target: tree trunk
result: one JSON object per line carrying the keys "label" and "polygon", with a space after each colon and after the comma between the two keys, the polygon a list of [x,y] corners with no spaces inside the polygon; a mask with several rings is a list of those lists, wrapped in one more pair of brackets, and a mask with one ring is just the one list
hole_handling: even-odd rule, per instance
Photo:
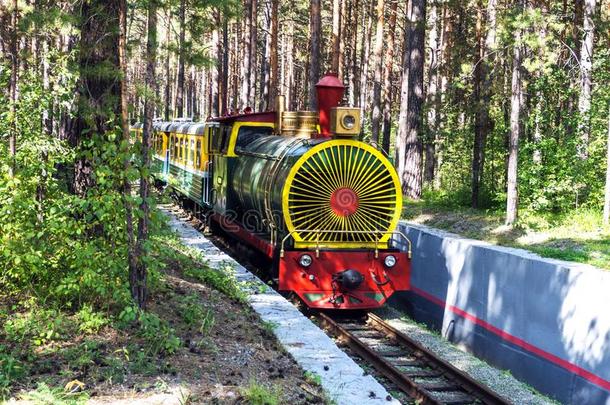
{"label": "tree trunk", "polygon": [[140,174],[140,213],[138,223],[138,231],[136,247],[137,263],[137,272],[130,277],[130,284],[133,298],[138,304],[140,308],[145,309],[147,296],[147,284],[146,245],[148,238],[148,229],[150,218],[149,196],[150,186],[149,178],[150,168],[150,137],[153,131],[153,125],[155,106],[155,102],[152,96],[156,91],[155,69],[156,63],[157,35],[157,5],[156,0],[150,0],[148,8],[146,63],[144,121],[143,125],[141,155],[142,163]]}
{"label": "tree trunk", "polygon": [[168,8],[166,14],[167,24],[165,28],[166,30],[166,36],[165,40],[167,49],[165,57],[165,105],[164,109],[165,121],[169,121],[172,116],[171,111],[172,98],[171,95],[171,75],[170,64],[171,54],[170,50],[171,36],[171,13]]}
{"label": "tree trunk", "polygon": [[496,4],[497,0],[489,0],[487,7],[487,33],[483,41],[483,15],[480,7],[477,16],[477,25],[476,29],[477,37],[477,50],[475,64],[475,88],[474,92],[475,112],[475,133],[473,149],[471,193],[471,207],[478,208],[480,204],[480,192],[484,167],[485,153],[485,145],[490,130],[489,105],[491,96],[490,91],[491,86],[490,73],[491,65],[489,59],[488,60],[490,51],[495,44],[495,24]]}
{"label": "tree trunk", "polygon": [[377,18],[375,44],[373,56],[373,64],[375,69],[374,74],[371,122],[371,142],[377,146],[379,139],[381,115],[381,94],[383,62],[382,52],[383,50],[383,42],[384,10],[384,0],[377,0],[376,11]]}
{"label": "tree trunk", "polygon": [[315,84],[316,84],[319,78],[320,70],[320,41],[321,17],[320,0],[310,0],[310,56],[309,79],[309,89],[308,106],[309,110],[313,111],[317,110],[317,100]]}
{"label": "tree trunk", "polygon": [[[91,154],[91,147],[82,141],[93,138],[94,133],[104,137],[106,132],[115,127],[113,121],[117,117],[121,117],[121,105],[119,101],[121,94],[120,81],[115,78],[121,75],[118,52],[120,32],[115,28],[119,26],[119,9],[123,0],[92,0],[83,4],[81,9],[80,28],[81,33],[79,62],[80,66],[80,75],[78,83],[78,110],[70,127],[69,142],[73,147],[78,147],[78,156],[75,163],[72,191],[80,196],[85,196],[90,188],[94,186],[93,169],[92,161],[86,156]],[[105,66],[104,70],[91,69],[92,66]],[[118,100],[109,106],[108,100]]]}
{"label": "tree trunk", "polygon": [[229,90],[228,86],[229,80],[229,67],[228,63],[229,57],[229,49],[230,45],[229,38],[228,16],[226,14],[226,9],[224,9],[222,17],[222,57],[219,57],[218,63],[222,63],[222,73],[220,81],[221,81],[222,91],[220,91],[220,98],[219,115],[224,115],[227,113],[228,105],[228,98]]}
{"label": "tree trunk", "polygon": [[260,79],[260,89],[259,87],[260,94],[258,111],[263,111],[268,110],[269,92],[270,66],[269,62],[270,58],[271,32],[271,1],[265,1],[263,5],[264,27],[264,43],[263,56],[261,60]]}
{"label": "tree trunk", "polygon": [[248,106],[249,100],[249,93],[250,85],[249,81],[250,75],[251,58],[250,54],[251,48],[251,32],[252,8],[253,0],[245,0],[244,5],[244,14],[242,43],[243,49],[241,65],[241,80],[240,103],[239,107],[242,111]]}
{"label": "tree trunk", "polygon": [[436,117],[438,113],[437,106],[435,103],[437,96],[438,80],[438,71],[439,65],[438,58],[439,54],[438,15],[438,8],[436,2],[432,2],[430,9],[430,29],[428,33],[428,43],[427,48],[430,49],[430,55],[428,79],[428,88],[426,96],[428,108],[427,111],[427,126],[425,135],[424,156],[424,182],[429,183],[433,181],[435,174],[435,162],[436,158],[435,147],[435,141],[437,129],[435,126],[437,122]]}
{"label": "tree trunk", "polygon": [[405,38],[405,60],[403,64],[403,78],[398,136],[399,170],[398,172],[404,194],[414,199],[420,199],[422,191],[422,151],[421,142],[418,136],[422,126],[422,107],[424,99],[423,80],[426,0],[411,0],[410,21],[406,22],[409,26],[406,32],[409,36]]}
{"label": "tree trunk", "polygon": [[240,22],[235,23],[235,32],[233,44],[233,50],[231,58],[231,62],[229,65],[232,69],[231,79],[232,81],[232,112],[237,112],[240,98],[240,88],[239,84],[240,74],[239,70],[240,68],[240,40],[241,34],[240,27],[241,29]]}
{"label": "tree trunk", "polygon": [[[359,94],[359,107],[365,111],[367,110],[368,80],[369,58],[370,54],[370,43],[373,17],[372,19],[374,2],[372,0],[368,9],[367,4],[364,0],[364,12],[363,19],[367,17],[367,23],[365,32],[363,33],[362,42],[361,56],[360,60],[361,62]],[[363,118],[364,120],[364,113]]]}
{"label": "tree trunk", "polygon": [[185,42],[186,20],[185,22],[186,14],[186,0],[181,0],[179,10],[180,29],[179,34],[179,46],[177,83],[176,94],[176,111],[177,117],[182,118],[184,113],[184,97],[185,75]]}
{"label": "tree trunk", "polygon": [[135,276],[137,272],[138,259],[135,246],[135,241],[133,225],[133,213],[131,200],[132,196],[131,182],[128,175],[131,164],[130,161],[130,147],[131,143],[128,116],[128,92],[126,79],[127,69],[126,44],[127,40],[126,26],[127,8],[126,0],[119,0],[119,24],[120,30],[118,46],[119,62],[119,67],[122,73],[122,77],[120,81],[120,106],[121,128],[123,141],[121,144],[121,152],[123,156],[123,165],[124,169],[123,178],[123,194],[122,198],[125,211],[127,240],[127,259],[129,271],[129,277],[130,287],[134,300],[138,303],[137,297],[134,293],[134,286],[138,284]]}
{"label": "tree trunk", "polygon": [[608,106],[608,132],[606,138],[606,150],[607,148],[606,157],[606,192],[604,198],[604,224],[608,225],[610,222],[610,103]]}
{"label": "tree trunk", "polygon": [[289,20],[288,25],[287,39],[286,41],[287,45],[286,60],[287,69],[285,82],[287,87],[286,88],[286,102],[289,109],[293,109],[294,101],[295,96],[293,87],[294,85],[294,20]]}
{"label": "tree trunk", "polygon": [[355,22],[349,24],[351,29],[350,42],[349,63],[348,84],[348,94],[349,106],[353,107],[356,103],[357,96],[356,85],[356,78],[358,73],[357,56],[357,50],[358,26],[359,28],[358,19],[359,0],[354,0],[353,2],[349,2],[352,13],[351,19],[349,21]]}
{"label": "tree trunk", "polygon": [[331,71],[338,75],[339,73],[340,49],[340,41],[341,43],[340,32],[341,16],[342,12],[341,7],[341,0],[332,0],[332,36],[331,40],[332,46]]}
{"label": "tree trunk", "polygon": [[383,115],[383,128],[382,149],[388,154],[390,150],[391,124],[392,118],[392,78],[394,57],[395,35],[395,31],[397,16],[398,0],[392,0],[390,8],[390,16],[388,24],[388,30],[386,42],[387,48],[383,81],[383,96],[384,100]]}
{"label": "tree trunk", "polygon": [[435,135],[435,157],[434,162],[435,166],[434,171],[433,188],[438,191],[441,187],[442,181],[440,170],[443,164],[444,152],[444,138],[443,136],[447,115],[443,107],[448,97],[447,90],[451,72],[450,59],[450,55],[451,45],[449,40],[453,29],[453,24],[450,17],[451,13],[451,9],[449,5],[444,3],[442,12],[440,45],[439,43],[440,52],[438,72],[438,89],[434,103],[436,112]]}
{"label": "tree trunk", "polygon": [[[215,64],[211,68],[211,101],[210,116],[219,116],[219,87],[220,81],[219,79],[221,67],[221,60],[217,59]],[[220,31],[219,22],[218,11],[215,11],[216,16],[215,21],[215,26],[212,32],[212,39],[210,48],[210,52],[213,58],[213,54],[219,55],[220,37],[219,29]]]}
{"label": "tree trunk", "polygon": [[341,7],[340,5],[341,13],[340,21],[339,38],[339,46],[338,65],[338,69],[337,74],[339,79],[343,82],[345,82],[345,41],[348,37],[346,34],[346,18],[347,0],[341,0]]}
{"label": "tree trunk", "polygon": [[19,17],[18,0],[13,0],[13,30],[11,38],[11,60],[10,91],[11,106],[10,123],[9,154],[10,158],[9,171],[9,176],[14,178],[16,167],[16,146],[17,130],[16,107],[18,95],[18,72],[19,68],[18,41],[18,31]]}
{"label": "tree trunk", "polygon": [[506,221],[506,225],[513,225],[517,219],[518,213],[518,152],[521,127],[519,122],[521,113],[522,104],[522,95],[521,71],[522,57],[521,31],[519,28],[515,34],[515,41],[513,54],[511,93],[510,129],[507,177],[507,198]]}
{"label": "tree trunk", "polygon": [[250,48],[249,55],[250,53],[249,74],[249,85],[250,87],[248,93],[249,104],[253,109],[256,104],[256,83],[257,61],[258,33],[257,0],[252,0],[251,9],[251,15],[250,19],[251,23],[250,28]]}
{"label": "tree trunk", "polygon": [[596,9],[596,0],[584,0],[583,28],[584,32],[580,50],[580,91],[578,104],[579,114],[579,124],[578,129],[580,140],[578,151],[578,156],[582,159],[588,158],[588,148],[590,132],[590,119],[589,114],[591,106],[592,70],[592,63],[594,39],[594,31],[595,29],[593,17]]}
{"label": "tree trunk", "polygon": [[275,105],[275,99],[277,95],[279,70],[278,69],[278,31],[279,27],[278,20],[278,14],[279,0],[271,0],[271,30],[270,53],[270,68],[269,91],[268,105],[273,109]]}

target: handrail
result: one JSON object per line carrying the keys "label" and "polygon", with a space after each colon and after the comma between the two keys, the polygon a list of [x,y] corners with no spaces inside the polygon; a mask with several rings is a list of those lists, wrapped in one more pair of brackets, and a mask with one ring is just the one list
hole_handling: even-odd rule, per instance
{"label": "handrail", "polygon": [[[316,257],[319,257],[320,243],[320,234],[333,233],[345,234],[349,233],[358,234],[378,234],[382,236],[387,234],[394,235],[400,235],[407,241],[408,247],[408,258],[411,259],[412,255],[412,243],[408,237],[400,230],[389,231],[375,230],[360,231],[348,230],[327,230],[313,229],[311,230],[307,229],[294,229],[286,234],[283,238],[281,242],[280,257],[284,257],[285,248],[284,247],[286,241],[295,233],[305,233],[303,232],[315,233],[316,237]],[[379,240],[375,240],[375,257],[378,258],[378,246]],[[340,243],[339,241],[334,243]]]}

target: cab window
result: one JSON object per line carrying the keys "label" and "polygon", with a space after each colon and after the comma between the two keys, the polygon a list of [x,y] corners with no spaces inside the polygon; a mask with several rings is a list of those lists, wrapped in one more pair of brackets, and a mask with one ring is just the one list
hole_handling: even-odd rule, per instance
{"label": "cab window", "polygon": [[250,126],[241,126],[238,132],[235,148],[236,151],[240,151],[249,144],[256,139],[263,136],[271,135],[274,129],[270,127]]}
{"label": "cab window", "polygon": [[229,144],[229,140],[232,128],[232,125],[221,125],[220,127],[216,127],[212,128],[212,151],[216,153],[221,153],[225,154]]}
{"label": "cab window", "polygon": [[219,153],[220,151],[220,146],[219,148],[220,142],[220,132],[219,127],[214,126],[212,127],[208,127],[208,133],[210,148],[210,152],[213,153]]}
{"label": "cab window", "polygon": [[232,130],[232,126],[230,125],[222,125],[220,128],[221,132],[221,136],[220,137],[222,142],[220,146],[220,151],[224,154],[228,153],[227,152],[230,141],[230,138]]}

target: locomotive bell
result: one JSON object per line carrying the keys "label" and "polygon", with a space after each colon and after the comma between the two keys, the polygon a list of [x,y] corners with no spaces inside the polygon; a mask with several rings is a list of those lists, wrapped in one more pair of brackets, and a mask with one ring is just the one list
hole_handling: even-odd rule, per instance
{"label": "locomotive bell", "polygon": [[361,273],[353,269],[349,269],[336,274],[335,278],[338,283],[344,288],[350,290],[357,288],[364,280],[364,278]]}

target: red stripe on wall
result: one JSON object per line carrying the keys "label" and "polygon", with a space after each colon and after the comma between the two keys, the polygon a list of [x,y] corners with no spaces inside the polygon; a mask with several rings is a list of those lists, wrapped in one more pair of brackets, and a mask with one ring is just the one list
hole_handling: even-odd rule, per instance
{"label": "red stripe on wall", "polygon": [[492,325],[461,309],[452,305],[449,305],[444,301],[434,296],[427,292],[412,286],[412,291],[439,306],[449,310],[455,314],[466,319],[475,324],[480,326],[505,340],[553,363],[581,377],[602,388],[610,391],[610,381],[604,379],[568,361],[541,349]]}

